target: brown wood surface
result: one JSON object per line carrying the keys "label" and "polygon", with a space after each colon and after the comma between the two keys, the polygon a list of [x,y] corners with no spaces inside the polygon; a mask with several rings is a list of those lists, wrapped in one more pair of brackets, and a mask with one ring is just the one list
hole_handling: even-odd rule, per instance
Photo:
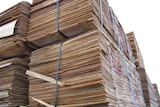
{"label": "brown wood surface", "polygon": [[[59,22],[60,30],[69,38],[83,33],[93,29],[100,28],[101,24],[100,19],[101,21],[100,10],[101,10],[100,5],[100,1],[98,0],[60,0],[59,7]],[[42,47],[50,44],[66,39],[60,35],[57,31],[56,24],[56,1],[52,0],[46,0],[42,2],[41,0],[34,0],[33,3],[31,10],[30,22],[29,27],[28,33],[27,40],[38,47]],[[110,14],[108,2],[104,0],[102,0],[102,17],[103,23],[102,21],[103,26],[103,30],[108,36],[114,45],[115,44],[118,48],[118,40],[114,30],[112,20]],[[116,17],[117,21],[117,25],[120,32],[121,40],[125,55],[128,57],[128,51],[125,36],[125,34],[117,18]],[[115,17],[117,16],[114,13]]]}
{"label": "brown wood surface", "polygon": [[[55,79],[56,75],[58,56],[60,44],[63,40],[61,61],[59,75],[59,81],[65,85],[59,86],[58,93],[58,107],[117,107],[118,105],[121,107],[134,107],[133,102],[131,89],[128,75],[130,76],[134,91],[134,94],[138,107],[144,107],[143,97],[137,80],[144,82],[142,85],[145,98],[150,104],[150,105],[155,107],[155,103],[153,98],[148,97],[148,93],[152,91],[146,81],[146,75],[140,75],[134,70],[134,66],[129,60],[129,56],[126,38],[122,27],[116,15],[114,14],[120,35],[123,50],[125,54],[125,58],[123,58],[118,45],[118,39],[115,33],[115,29],[113,25],[108,3],[106,0],[102,0],[102,7],[100,7],[100,0],[59,0],[60,5],[59,10],[59,23],[60,29],[69,39],[67,40],[57,32],[56,23],[56,0],[33,0],[32,8],[29,3],[23,2],[19,3],[16,5],[1,13],[0,22],[0,27],[14,20],[18,20],[14,29],[14,33],[8,37],[0,39],[0,60],[4,60],[0,62],[0,106],[5,107],[12,107],[24,105],[28,105],[28,94],[30,98],[29,107],[46,107],[42,104],[37,102],[33,97],[53,106],[55,91],[55,80],[54,84],[47,81],[47,79]],[[35,74],[29,76],[29,94],[28,91],[28,76],[24,73],[26,72],[29,59],[31,60],[29,64],[31,72],[35,72]],[[27,62],[17,58],[8,60],[5,60],[16,56],[23,57]],[[33,51],[30,58],[28,57],[30,54],[30,48],[38,49]],[[124,60],[125,60],[129,69],[129,74],[127,72]],[[112,61],[111,61],[108,48],[111,49],[111,53]],[[136,51],[133,55],[137,60],[138,59]],[[111,62],[113,62],[113,70],[111,67]],[[111,43],[109,47],[107,45],[107,43]],[[135,45],[132,41],[131,46]],[[102,17],[101,14],[101,8],[102,10]],[[115,75],[111,72],[114,71]]]}
{"label": "brown wood surface", "polygon": [[29,84],[28,77],[29,76],[25,75],[25,72],[28,67],[26,66],[28,66],[26,62],[19,58],[13,58],[15,59],[11,59],[3,61],[0,62],[0,106],[3,107],[9,107],[24,106],[28,105],[28,88]]}
{"label": "brown wood surface", "polygon": [[133,56],[136,67],[140,67],[145,68],[145,67],[142,55],[137,42],[136,38],[134,34],[134,32],[131,32],[127,34],[129,41],[131,49],[133,53]]}
{"label": "brown wood surface", "polygon": [[[105,104],[102,107],[108,106],[115,107],[117,103],[116,100],[117,100],[113,83],[113,75],[111,71],[111,65],[109,59],[108,50],[106,44],[108,41],[104,35],[98,30],[94,30],[87,32],[76,37],[72,39],[65,41],[62,46],[62,50],[61,63],[59,75],[59,81],[64,83],[64,86],[59,86],[58,107],[75,107],[92,106],[101,104]],[[37,50],[32,52],[30,60],[30,70],[45,75],[49,77],[55,78],[56,74],[58,55],[60,43],[56,43],[58,44],[51,45]],[[112,55],[114,59],[114,63],[116,75],[116,79],[118,88],[117,88],[120,99],[119,103],[123,106],[128,106],[133,107],[132,95],[131,94],[129,82],[126,74],[124,61],[122,56],[120,54],[115,48],[111,47],[112,51]],[[30,107],[43,107],[42,105],[30,98],[32,97],[36,98],[45,102],[49,104],[53,105],[55,92],[55,85],[40,79],[29,76],[30,86],[29,90],[30,100]],[[139,89],[137,87],[136,79],[135,74],[133,71],[133,67],[129,63],[129,68],[132,72],[130,73],[133,84],[134,89],[138,92],[136,96],[139,106],[143,106],[142,97],[139,93]]]}
{"label": "brown wood surface", "polygon": [[146,73],[145,68],[138,67],[137,70],[141,78],[142,88],[145,102],[147,107],[158,107],[158,102],[156,96],[155,92],[154,94],[154,89],[152,85],[151,84],[150,80],[147,74]]}
{"label": "brown wood surface", "polygon": [[14,31],[12,35],[4,35],[8,37],[6,37],[0,38],[0,58],[3,59],[12,58],[12,57],[28,55],[29,54],[29,50],[26,46],[23,41],[24,41],[23,36],[24,38],[27,34],[28,26],[29,22],[30,10],[31,7],[29,3],[23,1],[19,3],[6,10],[1,13],[0,14],[1,15],[0,20],[0,26],[4,26],[14,20],[17,20],[15,25],[14,27]]}

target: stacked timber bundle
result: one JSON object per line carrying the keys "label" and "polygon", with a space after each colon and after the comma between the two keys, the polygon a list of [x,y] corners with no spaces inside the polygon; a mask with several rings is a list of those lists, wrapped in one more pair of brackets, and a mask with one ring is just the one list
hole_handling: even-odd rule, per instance
{"label": "stacked timber bundle", "polygon": [[31,7],[29,3],[23,1],[10,8],[6,10],[1,13],[0,14],[0,59],[5,59],[17,56],[24,55],[28,54],[28,52],[27,48],[23,42],[23,38],[21,37],[25,37],[27,34],[28,27],[29,21],[30,7]]}
{"label": "stacked timber bundle", "polygon": [[[120,96],[120,101],[123,101],[120,103],[124,103],[123,104],[119,106],[125,107],[129,106],[127,101],[125,100],[127,99],[126,94],[129,94],[125,92],[129,92],[133,101],[133,99],[136,100],[137,106],[139,107],[143,107],[145,104],[142,91],[141,86],[141,85],[142,84],[138,83],[140,79],[138,72],[135,72],[135,70],[133,66],[129,65],[129,73],[130,71],[129,75],[131,72],[131,77],[128,76],[127,72],[126,74],[126,68],[130,62],[129,63],[128,61],[126,66],[124,60],[122,57],[119,53],[120,52],[114,52],[112,56],[113,56],[113,67],[115,72],[116,78],[116,83],[118,84],[117,87],[118,91],[116,92],[118,92],[118,96],[116,97]],[[133,95],[131,94],[133,91],[135,95]],[[134,91],[130,89],[130,88],[133,88],[134,89]],[[129,88],[127,91],[126,88],[127,87]],[[136,105],[136,104],[134,105],[135,107]],[[132,83],[129,82],[131,81]],[[132,86],[130,85],[133,85],[133,87]],[[130,79],[128,78],[132,78]],[[127,105],[124,105],[125,104]]]}
{"label": "stacked timber bundle", "polygon": [[[97,28],[97,27],[103,29],[103,32],[106,33],[114,45],[118,46],[118,39],[114,31],[112,18],[110,13],[110,9],[107,0],[59,0],[59,6],[56,2],[56,0],[44,0],[46,1],[40,0],[33,0],[33,5],[31,9],[31,14],[29,27],[27,40],[33,44],[34,46],[41,47],[63,40],[66,38],[69,38]],[[116,19],[116,23],[120,32],[121,40],[124,52],[125,52],[126,56],[129,56],[124,32],[115,14],[113,14]],[[61,33],[65,34],[65,37],[59,34],[58,29]],[[58,16],[57,12],[59,12]]]}
{"label": "stacked timber bundle", "polygon": [[152,84],[155,91],[155,96],[156,94],[157,101],[159,105],[158,107],[160,107],[160,97],[158,89],[157,84]]}
{"label": "stacked timber bundle", "polygon": [[15,107],[24,106],[28,105],[28,82],[28,77],[25,73],[25,72],[28,67],[26,62],[21,59],[17,58],[12,58],[14,59],[11,59],[3,61],[0,62],[0,107]]}
{"label": "stacked timber bundle", "polygon": [[144,68],[137,68],[137,70],[139,73],[141,78],[142,88],[144,95],[145,102],[147,107],[158,107],[157,99],[155,94],[154,89],[150,81],[150,80],[147,75]]}
{"label": "stacked timber bundle", "polygon": [[141,54],[141,51],[140,50],[134,34],[134,32],[131,32],[127,34],[129,42],[132,52],[133,58],[134,58],[134,62],[136,66],[136,68],[139,74],[141,83],[142,85],[142,89],[144,97],[145,102],[147,107],[158,107],[157,99],[154,93],[154,89],[147,74],[146,75],[145,68],[143,58]]}
{"label": "stacked timber bundle", "polygon": [[[92,30],[67,41],[59,44],[59,43],[41,48],[32,52],[30,60],[30,71],[26,71],[29,76],[30,85],[29,88],[30,103],[30,107],[44,107],[44,105],[55,105],[54,101],[58,101],[56,102],[59,107],[95,107],[117,107],[118,105],[121,107],[134,107],[136,102],[139,107],[145,106],[142,100],[142,96],[134,91],[140,92],[137,87],[136,78],[135,72],[133,72],[133,67],[128,60],[125,59],[126,63],[124,63],[124,59],[117,49],[108,41],[107,36],[109,35],[105,35],[97,29],[96,30]],[[56,87],[54,78],[57,78],[57,74],[56,69],[58,72],[59,76],[58,82],[59,88]],[[126,66],[129,68],[130,73],[126,71]],[[60,58],[60,66],[56,64]],[[56,100],[56,94],[58,98]]]}
{"label": "stacked timber bundle", "polygon": [[131,32],[127,34],[128,38],[130,43],[131,49],[133,53],[134,60],[136,67],[140,67],[145,68],[143,58],[140,50],[136,39],[134,33],[135,32]]}

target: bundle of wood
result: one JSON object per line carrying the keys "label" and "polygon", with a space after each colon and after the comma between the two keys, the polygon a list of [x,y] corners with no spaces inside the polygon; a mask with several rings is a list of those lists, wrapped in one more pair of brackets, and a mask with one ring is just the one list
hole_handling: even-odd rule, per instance
{"label": "bundle of wood", "polygon": [[17,58],[12,58],[14,59],[11,59],[3,61],[0,62],[0,107],[16,107],[28,105],[29,101],[28,100],[28,85],[29,87],[28,77],[25,73],[25,72],[28,67],[26,62],[21,59]]}
{"label": "bundle of wood", "polygon": [[[46,1],[40,0],[33,0],[33,5],[31,9],[31,15],[28,33],[28,38],[27,36],[28,41],[37,46],[38,47],[46,46],[47,45],[65,39],[63,36],[58,33],[58,29],[57,26],[58,25],[59,26],[59,30],[69,38],[88,31],[93,29],[100,28],[106,33],[114,45],[115,43],[116,47],[118,43],[118,39],[115,33],[113,26],[112,20],[110,13],[110,9],[107,0],[59,0],[59,17],[58,21],[56,16],[56,9],[57,11],[56,4],[56,0],[44,0]],[[128,56],[128,51],[124,32],[117,18],[114,13],[114,17],[116,18],[116,24],[118,25],[118,29],[120,32],[121,40],[125,54]],[[57,22],[57,21],[60,22],[57,24]]]}
{"label": "bundle of wood", "polygon": [[157,99],[154,92],[154,89],[150,81],[150,79],[149,79],[147,74],[146,73],[144,68],[139,68],[141,67],[137,68],[137,70],[140,75],[142,86],[143,93],[144,95],[144,99],[147,107],[158,107]]}
{"label": "bundle of wood", "polygon": [[140,67],[145,68],[143,58],[140,50],[136,39],[134,33],[135,32],[131,32],[127,34],[131,48],[131,49],[133,53],[134,60],[136,67]]}
{"label": "bundle of wood", "polygon": [[6,10],[1,13],[0,14],[0,58],[9,58],[21,55],[27,53],[27,49],[23,41],[22,37],[25,37],[27,34],[28,27],[29,21],[30,7],[31,7],[29,3],[23,1],[10,8]]}
{"label": "bundle of wood", "polygon": [[[134,105],[129,105],[127,101],[125,100],[127,99],[132,100],[130,99],[131,98],[137,101],[134,102],[138,104],[136,105],[139,107],[143,107],[145,104],[143,96],[143,94],[141,86],[140,79],[139,75],[137,71],[135,71],[134,67],[130,65],[128,65],[128,63],[131,63],[129,62],[128,61],[126,66],[124,60],[120,54],[119,52],[112,53],[113,55],[112,54],[113,60],[113,66],[115,73],[117,86],[118,91],[117,91],[118,96],[115,97],[118,97],[119,95],[119,100],[122,102],[120,103],[119,104],[120,107],[122,106],[123,107],[132,106]],[[131,72],[131,76],[130,78],[132,79],[129,79],[129,77],[127,73],[126,69],[127,65],[129,67],[129,73],[130,71],[129,76]],[[132,87],[135,90],[131,90]],[[133,91],[134,95],[131,94]],[[129,99],[128,96],[129,94],[130,96],[130,97]],[[126,87],[128,88],[126,91]],[[133,87],[131,86],[132,84],[133,86]],[[127,92],[129,93],[126,93]]]}
{"label": "bundle of wood", "polygon": [[155,91],[155,94],[157,99],[158,105],[159,103],[158,107],[160,107],[160,97],[158,89],[157,84],[152,84]]}
{"label": "bundle of wood", "polygon": [[[97,28],[96,30],[92,30],[67,41],[62,44],[62,50],[60,63],[59,80],[58,99],[57,103],[59,107],[90,107],[88,106],[97,107],[117,107],[117,105],[124,107],[134,107],[133,102],[131,91],[136,90],[139,92],[136,85],[137,85],[136,81],[135,72],[133,72],[133,68],[131,64],[126,60],[127,65],[125,65],[124,60],[122,56],[111,43],[109,46],[109,42],[106,37],[109,36],[102,34]],[[56,79],[56,69],[58,68],[57,63],[58,58],[59,54],[59,50],[61,45],[59,43],[57,44],[51,45],[37,50],[32,52],[30,64],[30,71],[27,71],[27,74],[31,76],[29,78],[30,84],[29,88],[30,102],[30,107],[44,107],[45,104],[54,105],[56,89],[54,77]],[[145,105],[142,100],[142,96],[136,92],[133,96],[136,100],[137,104],[141,107]],[[125,66],[128,66],[130,73],[126,72]],[[129,81],[129,80],[133,81],[132,82],[132,88]],[[50,80],[54,80],[52,83]],[[130,76],[130,78],[127,77]],[[45,82],[49,81],[51,82]]]}

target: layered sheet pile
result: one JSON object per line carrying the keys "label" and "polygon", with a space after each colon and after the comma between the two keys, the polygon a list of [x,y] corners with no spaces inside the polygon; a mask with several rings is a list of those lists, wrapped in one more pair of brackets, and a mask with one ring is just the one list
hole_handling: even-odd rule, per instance
{"label": "layered sheet pile", "polygon": [[[32,6],[26,2],[21,2],[5,11],[0,14],[0,75],[0,106],[7,107],[7,106],[14,107],[20,106],[39,107],[52,107],[56,106],[61,107],[145,107],[146,97],[143,97],[144,91],[141,84],[142,80],[142,74],[137,72],[142,70],[135,67],[144,68],[143,58],[131,32],[131,34],[126,35],[117,17],[108,3],[107,0],[33,0]],[[158,107],[158,105],[154,106],[153,102],[151,107]],[[148,97],[150,102],[151,97]]]}
{"label": "layered sheet pile", "polygon": [[28,100],[28,88],[29,84],[28,77],[25,73],[26,70],[28,66],[26,62],[19,58],[14,58],[12,59],[11,59],[3,61],[0,62],[0,106],[3,107],[11,107],[24,106],[28,105],[29,101]]}
{"label": "layered sheet pile", "polygon": [[[140,92],[141,92],[137,85],[137,79],[136,75],[137,75],[132,66],[128,61],[126,66],[122,56],[116,49],[109,45],[106,44],[110,42],[106,38],[106,36],[102,34],[99,30],[93,30],[80,35],[75,38],[68,40],[62,44],[62,52],[60,65],[59,78],[60,83],[61,81],[65,85],[59,86],[58,93],[59,91],[58,102],[58,106],[67,107],[76,107],[97,105],[116,107],[117,105],[134,107],[133,101],[132,97],[136,99],[137,104],[140,106],[144,105],[142,96]],[[37,50],[32,53],[30,60],[30,70],[40,74],[42,74],[52,78],[56,78],[57,61],[58,59],[59,51],[61,44],[57,44],[51,45]],[[53,84],[34,77],[29,77],[30,85],[29,94],[30,96],[43,101],[49,104],[54,105],[54,98],[56,91],[56,85]],[[40,107],[39,103],[31,99],[30,104],[31,107]],[[130,73],[125,70],[127,65],[129,69]],[[132,96],[132,91],[136,90],[134,95]],[[130,79],[129,80],[128,75],[130,75]],[[132,86],[133,90],[131,88],[130,83],[133,87]],[[129,82],[132,81],[132,83]]]}
{"label": "layered sheet pile", "polygon": [[158,100],[156,95],[155,92],[156,91],[153,87],[151,82],[145,70],[145,68],[143,58],[137,42],[136,38],[134,34],[134,32],[131,32],[127,34],[127,35],[129,39],[130,46],[132,51],[133,57],[134,62],[136,66],[136,68],[139,74],[141,79],[140,79],[141,81],[143,93],[145,102],[147,107],[159,107],[160,105],[158,104]]}
{"label": "layered sheet pile", "polygon": [[28,26],[29,22],[29,18],[30,10],[31,7],[29,3],[23,1],[2,12],[1,14],[0,12],[0,59],[5,59],[18,56],[22,56],[30,54],[28,49],[24,43],[23,40],[24,42],[23,36],[24,38],[27,34]]}

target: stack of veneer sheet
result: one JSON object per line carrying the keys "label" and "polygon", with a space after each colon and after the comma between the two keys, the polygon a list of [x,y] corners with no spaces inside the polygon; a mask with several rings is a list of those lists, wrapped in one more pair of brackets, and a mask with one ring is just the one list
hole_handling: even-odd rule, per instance
{"label": "stack of veneer sheet", "polygon": [[132,52],[133,52],[133,56],[136,67],[141,67],[145,68],[143,58],[140,50],[136,39],[134,33],[135,32],[131,32],[127,34],[131,48]]}
{"label": "stack of veneer sheet", "polygon": [[146,73],[144,68],[137,68],[137,72],[138,71],[141,78],[142,88],[144,95],[144,99],[147,107],[158,107],[158,104],[157,99],[155,94],[154,89]]}
{"label": "stack of veneer sheet", "polygon": [[[132,66],[129,61],[125,59],[128,67],[130,71],[129,75],[132,82],[132,87],[131,86],[128,77],[128,73],[126,72],[124,60],[122,56],[116,48],[110,43],[110,47],[106,45],[110,42],[107,40],[107,35],[103,35],[98,29],[92,30],[72,39],[65,41],[62,45],[62,51],[59,75],[59,82],[64,83],[64,86],[59,86],[58,93],[59,91],[58,98],[58,102],[57,100],[58,107],[86,107],[84,106],[91,107],[117,107],[118,105],[121,107],[134,107],[132,96],[132,92],[134,90],[138,90],[136,91],[139,92],[136,81],[136,76]],[[58,57],[59,53],[60,43],[59,43],[41,48],[37,50],[33,51],[30,60],[30,71],[53,78],[56,78],[56,73]],[[55,90],[55,84],[47,82],[42,79],[38,79],[39,77],[33,75],[29,77],[30,84],[29,89],[30,103],[30,107],[44,107],[44,102],[47,104],[54,105],[56,88]],[[135,93],[133,96],[136,97],[136,101],[139,107],[143,107],[144,103],[140,94]],[[111,60],[113,63],[112,65]]]}
{"label": "stack of veneer sheet", "polygon": [[23,42],[23,38],[21,37],[25,37],[27,34],[28,27],[29,21],[30,7],[31,7],[29,3],[23,1],[2,12],[1,14],[0,12],[0,58],[5,59],[17,56],[20,56],[28,54],[28,50],[24,43]]}
{"label": "stack of veneer sheet", "polygon": [[158,107],[158,103],[156,102],[157,100],[155,99],[157,99],[154,93],[154,90],[149,78],[146,73],[145,70],[145,68],[143,58],[141,54],[141,51],[140,50],[134,34],[134,32],[131,32],[127,34],[129,41],[130,46],[132,51],[134,62],[137,68],[137,70],[139,74],[140,78],[139,80],[141,81],[143,93],[145,102],[147,107]]}
{"label": "stack of veneer sheet", "polygon": [[17,107],[24,106],[28,105],[29,101],[28,100],[28,85],[29,87],[28,77],[25,73],[25,72],[28,67],[26,62],[21,59],[17,58],[12,58],[14,59],[11,59],[3,61],[0,62],[0,107]]}
{"label": "stack of veneer sheet", "polygon": [[[69,38],[88,31],[97,28],[95,27],[102,28],[105,33],[109,35],[108,36],[112,42],[116,47],[118,43],[118,39],[114,31],[112,20],[110,13],[110,9],[107,0],[59,0],[59,26],[59,30]],[[56,19],[56,0],[44,0],[46,1],[40,0],[34,0],[33,3],[31,10],[31,14],[29,27],[27,40],[35,46],[40,47],[46,46],[47,45],[59,41],[66,39],[58,33]],[[128,56],[128,51],[125,37],[124,32],[116,16],[114,15],[115,16],[117,25],[120,32],[121,40],[124,52],[125,52],[126,56]]]}
{"label": "stack of veneer sheet", "polygon": [[[143,96],[142,88],[140,87],[142,87],[140,82],[140,78],[138,73],[139,72],[135,71],[133,64],[129,65],[130,62],[127,62],[127,65],[125,63],[123,58],[122,57],[119,53],[120,52],[116,52],[114,56],[113,57],[113,67],[116,75],[116,79],[118,86],[117,84],[118,92],[117,90],[121,102],[123,104],[120,106],[124,107],[122,106],[126,107],[129,106],[128,101],[127,103],[127,99],[132,100],[134,99],[139,107],[143,107],[145,104]],[[126,71],[127,70],[127,66],[129,67],[129,69],[128,69],[130,73],[129,72],[130,78],[129,80],[129,77]],[[132,96],[132,99],[129,99],[128,96],[129,94],[131,98]],[[133,91],[134,95],[131,94]],[[133,88],[133,90],[130,89]],[[132,85],[134,86],[131,86]],[[125,104],[127,105],[124,105]]]}

